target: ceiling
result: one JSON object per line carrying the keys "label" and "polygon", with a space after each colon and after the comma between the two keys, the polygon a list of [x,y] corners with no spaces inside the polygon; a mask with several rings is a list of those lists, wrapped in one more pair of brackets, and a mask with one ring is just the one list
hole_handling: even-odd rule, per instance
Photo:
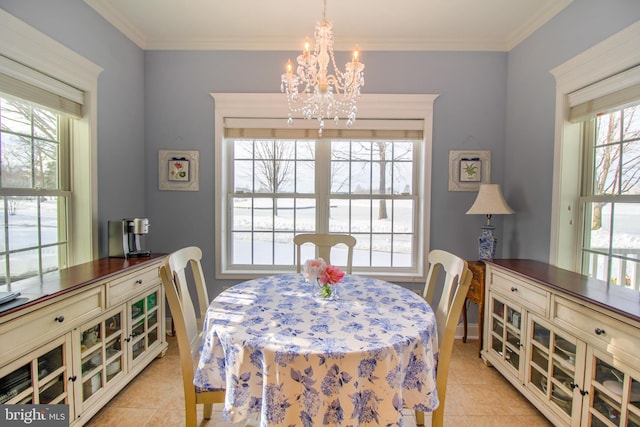
{"label": "ceiling", "polygon": [[[327,19],[333,24],[336,50],[351,50],[357,45],[363,50],[394,50],[406,51],[439,50],[508,51],[566,7],[573,0],[327,0]],[[84,0],[143,50],[301,50],[305,36],[313,37],[314,24],[322,18],[323,0]]]}

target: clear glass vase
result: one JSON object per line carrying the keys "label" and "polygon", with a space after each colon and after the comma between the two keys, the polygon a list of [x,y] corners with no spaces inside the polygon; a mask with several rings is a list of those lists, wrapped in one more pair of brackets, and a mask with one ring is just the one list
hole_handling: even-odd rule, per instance
{"label": "clear glass vase", "polygon": [[338,289],[337,284],[323,284],[318,281],[317,282],[316,295],[319,299],[324,300],[338,300]]}

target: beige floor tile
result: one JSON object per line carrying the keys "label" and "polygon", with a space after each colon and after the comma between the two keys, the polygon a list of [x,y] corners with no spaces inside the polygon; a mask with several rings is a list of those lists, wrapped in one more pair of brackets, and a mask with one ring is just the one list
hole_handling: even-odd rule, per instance
{"label": "beige floor tile", "polygon": [[153,415],[147,422],[144,426],[153,427],[185,427],[185,418],[184,411],[179,409],[170,410],[168,409],[158,409]]}
{"label": "beige floor tile", "polygon": [[146,425],[148,421],[152,418],[157,409],[153,408],[132,408],[116,407],[108,405],[94,416],[87,425],[94,427],[111,427],[115,426],[122,427],[137,427]]}

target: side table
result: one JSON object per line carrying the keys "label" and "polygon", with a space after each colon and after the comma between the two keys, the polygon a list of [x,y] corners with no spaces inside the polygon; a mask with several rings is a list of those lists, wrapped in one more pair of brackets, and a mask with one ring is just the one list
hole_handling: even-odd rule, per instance
{"label": "side table", "polygon": [[467,299],[478,306],[478,321],[479,343],[479,351],[482,351],[483,339],[483,329],[484,307],[485,281],[485,264],[481,261],[468,261],[468,267],[472,273],[472,278],[468,293],[464,303],[463,313],[464,331],[463,340],[466,344],[467,336]]}

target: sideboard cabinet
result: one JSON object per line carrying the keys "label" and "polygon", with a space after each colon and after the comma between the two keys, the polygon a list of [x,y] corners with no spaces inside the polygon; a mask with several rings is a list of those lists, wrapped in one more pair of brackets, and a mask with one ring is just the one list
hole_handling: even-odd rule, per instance
{"label": "sideboard cabinet", "polygon": [[159,268],[162,257],[158,255],[148,258],[131,260],[119,259],[104,259],[63,270],[19,285],[23,296],[30,300],[25,304],[0,313],[0,404],[68,404],[71,426],[82,426],[155,358],[163,355],[167,347],[164,319],[164,292],[159,275]]}
{"label": "sideboard cabinet", "polygon": [[640,304],[640,295],[637,291],[612,285],[542,263],[528,260],[494,260],[486,262],[486,301],[483,358],[492,365],[543,413],[555,426],[640,426]]}

